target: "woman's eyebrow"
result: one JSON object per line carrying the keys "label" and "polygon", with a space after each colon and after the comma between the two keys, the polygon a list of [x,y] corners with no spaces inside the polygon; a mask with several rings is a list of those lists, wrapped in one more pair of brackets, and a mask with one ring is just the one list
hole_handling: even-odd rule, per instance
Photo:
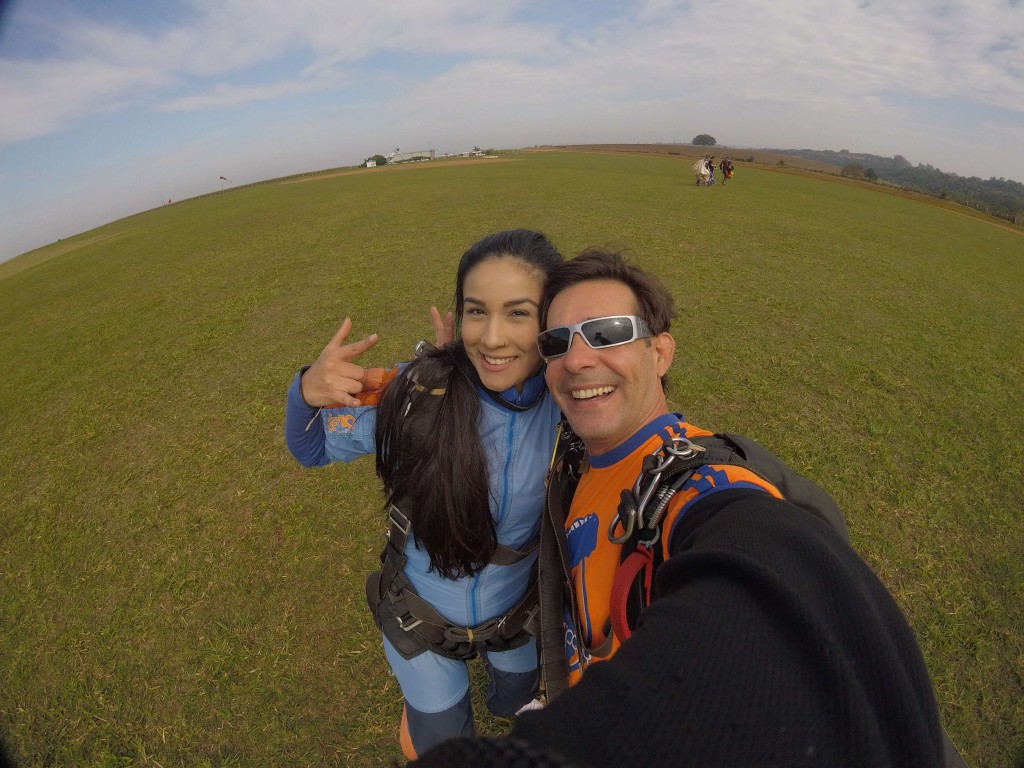
{"label": "woman's eyebrow", "polygon": [[509,307],[521,304],[530,304],[535,307],[539,307],[539,302],[529,297],[514,299],[505,302],[502,306]]}
{"label": "woman's eyebrow", "polygon": [[[514,299],[503,302],[502,307],[508,307],[523,304],[531,304],[534,306],[539,308],[539,303],[537,300],[527,297]],[[464,297],[464,303],[485,306],[486,302],[482,300],[467,296],[468,297]]]}

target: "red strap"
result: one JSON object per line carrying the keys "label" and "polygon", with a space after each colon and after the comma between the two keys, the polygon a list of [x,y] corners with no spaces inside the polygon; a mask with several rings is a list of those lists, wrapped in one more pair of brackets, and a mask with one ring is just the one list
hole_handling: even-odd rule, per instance
{"label": "red strap", "polygon": [[653,549],[646,547],[640,547],[630,555],[617,569],[611,592],[610,615],[614,634],[621,644],[632,635],[628,623],[626,606],[630,589],[641,571],[645,571],[643,580],[645,605],[650,604],[653,567]]}

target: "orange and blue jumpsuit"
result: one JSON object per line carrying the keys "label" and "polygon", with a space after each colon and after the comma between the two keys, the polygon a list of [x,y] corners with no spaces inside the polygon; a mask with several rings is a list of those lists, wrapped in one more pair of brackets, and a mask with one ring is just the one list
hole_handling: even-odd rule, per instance
{"label": "orange and blue jumpsuit", "polygon": [[[589,468],[583,475],[575,492],[565,526],[567,546],[582,639],[576,636],[576,623],[567,615],[565,619],[566,654],[569,662],[570,684],[577,683],[589,664],[612,657],[619,647],[619,639],[609,634],[612,586],[620,561],[621,545],[611,541],[608,535],[609,527],[617,514],[621,490],[632,488],[640,472],[644,457],[658,450],[663,445],[663,436],[691,438],[713,434],[685,422],[679,414],[666,414],[647,425],[624,444],[605,454],[589,457]],[[729,488],[750,488],[783,498],[775,487],[747,469],[733,465],[712,465],[699,468],[673,497],[664,518],[660,545],[666,560],[670,555],[669,548],[675,524],[693,504],[713,493]],[[611,646],[604,645],[610,638]],[[594,653],[600,647],[600,656]]]}

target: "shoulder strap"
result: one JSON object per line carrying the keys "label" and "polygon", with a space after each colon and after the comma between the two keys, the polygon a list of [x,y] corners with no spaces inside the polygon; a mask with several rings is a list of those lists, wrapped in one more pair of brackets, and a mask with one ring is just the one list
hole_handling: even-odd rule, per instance
{"label": "shoulder strap", "polygon": [[585,452],[581,441],[571,430],[564,420],[559,424],[555,447],[548,473],[545,509],[541,520],[540,547],[538,566],[540,629],[538,636],[542,693],[550,701],[568,689],[568,665],[565,648],[564,622],[568,615],[577,624],[575,603],[571,593],[572,585],[565,531],[566,513],[579,480],[580,468]]}
{"label": "shoulder strap", "polygon": [[691,441],[706,448],[705,459],[706,464],[729,464],[741,466],[753,472],[775,486],[787,501],[825,520],[849,543],[849,533],[841,512],[831,497],[821,487],[796,472],[784,462],[753,439],[733,433],[720,433],[706,437],[696,437]]}
{"label": "shoulder strap", "polygon": [[[662,445],[654,452],[644,457],[639,475],[632,488],[622,490],[618,510],[608,535],[612,542],[620,544],[620,563],[615,573],[610,596],[611,629],[620,644],[630,637],[640,612],[657,597],[653,582],[653,574],[663,559],[660,541],[665,514],[675,493],[692,475],[695,470],[707,463],[706,449],[685,438],[664,436]],[[621,525],[623,533],[617,536],[611,531]]]}
{"label": "shoulder strap", "polygon": [[[613,582],[611,601],[612,628],[621,642],[627,640],[639,614],[657,595],[651,585],[652,575],[662,560],[662,548],[655,545],[661,537],[664,514],[674,494],[700,466],[725,464],[743,467],[775,486],[785,499],[830,523],[845,540],[849,541],[847,527],[838,506],[824,490],[799,474],[754,440],[731,432],[666,442],[658,453],[645,457],[640,476],[632,489],[623,489],[617,519],[625,528],[624,535],[612,540],[622,544],[620,563]],[[687,451],[688,447],[696,447],[696,452]]]}

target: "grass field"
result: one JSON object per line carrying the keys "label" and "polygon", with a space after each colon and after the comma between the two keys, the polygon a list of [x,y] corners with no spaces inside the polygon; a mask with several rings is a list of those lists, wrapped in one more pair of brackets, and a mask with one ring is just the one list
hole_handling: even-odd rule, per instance
{"label": "grass field", "polygon": [[[385,526],[371,460],[304,471],[289,457],[283,442],[283,395],[297,367],[315,357],[347,313],[355,319],[354,334],[381,333],[369,365],[406,359],[415,340],[430,334],[427,307],[450,303],[454,266],[464,247],[488,231],[521,226],[543,230],[568,256],[590,244],[627,248],[671,287],[680,305],[671,399],[695,424],[755,436],[832,493],[848,518],[854,545],[896,595],[921,641],[948,731],[974,767],[1024,764],[1024,236],[978,220],[864,187],[745,167],[725,186],[695,188],[688,158],[554,153],[517,154],[506,162],[393,169],[244,188],[136,215],[31,254],[0,269],[0,622],[0,737],[20,766],[162,766],[378,765],[400,756],[395,737],[401,699],[363,600],[363,579],[375,563]],[[505,724],[486,718],[481,727],[493,733]]]}

